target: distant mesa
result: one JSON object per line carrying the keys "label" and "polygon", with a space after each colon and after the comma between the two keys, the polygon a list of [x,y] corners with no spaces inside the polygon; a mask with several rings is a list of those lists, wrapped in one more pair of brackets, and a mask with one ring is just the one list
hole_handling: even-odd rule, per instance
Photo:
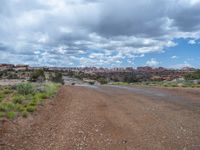
{"label": "distant mesa", "polygon": [[54,70],[67,71],[71,70],[72,71],[81,71],[89,73],[107,72],[159,72],[169,70],[176,70],[189,72],[187,71],[193,71],[197,70],[197,69],[189,67],[185,67],[181,69],[169,69],[162,67],[154,68],[147,66],[134,68],[132,67],[116,68],[118,67],[112,68],[107,68],[99,67],[101,68],[93,67],[32,67],[28,65],[20,64],[15,65],[13,64],[0,64],[0,71],[11,70],[21,71],[28,70],[42,69],[47,70]]}
{"label": "distant mesa", "polygon": [[21,69],[21,71],[25,70],[29,70],[29,65],[17,64],[19,65],[9,64],[0,64],[0,71],[13,70],[20,71]]}

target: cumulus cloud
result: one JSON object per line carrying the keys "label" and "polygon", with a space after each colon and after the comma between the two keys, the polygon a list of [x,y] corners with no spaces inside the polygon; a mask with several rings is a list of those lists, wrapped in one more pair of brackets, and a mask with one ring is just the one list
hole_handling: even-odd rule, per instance
{"label": "cumulus cloud", "polygon": [[152,58],[146,62],[146,65],[151,67],[155,67],[159,65],[159,63],[156,59]]}
{"label": "cumulus cloud", "polygon": [[175,55],[170,58],[172,59],[178,59],[178,56]]}
{"label": "cumulus cloud", "polygon": [[1,0],[0,11],[0,53],[0,62],[25,63],[35,65],[76,66],[96,65],[100,66],[117,65],[121,64],[125,59],[130,64],[134,64],[135,58],[145,54],[157,52],[162,52],[168,47],[177,46],[173,39],[180,38],[190,39],[190,42],[196,40],[200,39],[200,0],[141,0],[139,1],[127,0],[50,0]]}
{"label": "cumulus cloud", "polygon": [[189,40],[188,43],[189,44],[194,45],[192,44],[196,44],[196,41],[194,40]]}

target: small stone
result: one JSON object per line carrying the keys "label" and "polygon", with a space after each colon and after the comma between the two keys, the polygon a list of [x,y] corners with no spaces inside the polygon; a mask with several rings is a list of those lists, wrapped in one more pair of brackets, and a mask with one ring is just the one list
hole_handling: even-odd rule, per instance
{"label": "small stone", "polygon": [[125,144],[127,143],[127,140],[123,140],[122,143]]}

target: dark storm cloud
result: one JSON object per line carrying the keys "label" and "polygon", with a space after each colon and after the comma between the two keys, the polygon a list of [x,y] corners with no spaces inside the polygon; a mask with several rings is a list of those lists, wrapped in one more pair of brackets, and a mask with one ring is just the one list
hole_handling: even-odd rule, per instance
{"label": "dark storm cloud", "polygon": [[[116,35],[137,35],[135,36],[145,35],[149,36],[150,35],[156,35],[163,31],[160,29],[164,23],[165,25],[165,11],[166,1],[160,0],[156,0],[148,1],[146,0],[140,1],[124,0],[118,1],[111,0],[109,1],[104,3],[102,7],[103,12],[102,15],[101,21],[98,27],[99,27],[99,33],[111,36]],[[161,6],[159,7],[156,6]]]}
{"label": "dark storm cloud", "polygon": [[115,63],[117,57],[118,64],[121,60],[128,56],[134,58],[136,55],[162,51],[167,47],[174,46],[173,38],[183,38],[198,39],[200,30],[200,0],[142,0],[138,1],[128,0],[48,0],[2,0],[0,3],[0,44],[0,51],[5,52],[0,55],[0,61],[5,61],[6,55],[8,59],[11,51],[14,57],[13,62],[18,61],[21,55],[24,55],[22,61],[32,64],[38,59],[38,63],[49,65],[56,63],[56,61],[62,65],[71,64],[78,65],[77,61],[87,64],[92,63],[102,63],[102,61],[110,63]]}
{"label": "dark storm cloud", "polygon": [[99,33],[100,34],[111,36],[124,35],[146,36],[151,37],[157,36],[161,36],[165,34],[169,34],[170,32],[174,32],[175,29],[179,31],[195,31],[193,30],[199,31],[200,17],[200,1],[185,0],[181,0],[177,1],[173,0],[165,1],[167,0],[143,0],[139,1],[125,0],[111,0],[104,3],[102,7],[103,12],[101,20],[98,27]]}
{"label": "dark storm cloud", "polygon": [[0,43],[0,51],[8,51],[9,49],[7,46],[2,43]]}
{"label": "dark storm cloud", "polygon": [[179,30],[183,31],[188,32],[196,31],[200,29],[200,3],[194,6],[187,7],[187,6],[182,9],[178,10],[172,17],[174,20],[174,25],[178,27],[179,29]]}

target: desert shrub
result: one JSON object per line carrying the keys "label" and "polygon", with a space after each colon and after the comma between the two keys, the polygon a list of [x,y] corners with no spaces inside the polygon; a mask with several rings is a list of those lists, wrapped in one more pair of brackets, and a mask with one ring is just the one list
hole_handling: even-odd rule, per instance
{"label": "desert shrub", "polygon": [[27,118],[28,114],[29,113],[25,110],[21,113],[22,115],[22,117]]}
{"label": "desert shrub", "polygon": [[45,79],[45,74],[43,69],[38,69],[40,70],[34,70],[31,75],[30,77],[30,81],[34,82],[38,81],[36,82],[43,82]]}
{"label": "desert shrub", "polygon": [[33,99],[32,100],[29,104],[31,106],[36,106],[44,99],[41,99],[38,95],[34,95]]}
{"label": "desert shrub", "polygon": [[52,97],[57,91],[58,87],[59,89],[59,84],[51,83],[49,83],[45,85],[45,93],[46,93],[48,97]]}
{"label": "desert shrub", "polygon": [[17,79],[18,78],[17,74],[11,73],[9,73],[7,77],[9,79]]}
{"label": "desert shrub", "polygon": [[12,90],[8,89],[10,88],[6,88],[1,91],[5,94],[9,94],[12,93]]}
{"label": "desert shrub", "polygon": [[197,88],[200,88],[200,84],[194,86]]}
{"label": "desert shrub", "polygon": [[33,99],[29,105],[32,106],[36,106],[39,102],[41,100],[35,99],[34,100]]}
{"label": "desert shrub", "polygon": [[0,118],[4,117],[5,115],[5,113],[4,112],[0,112]]}
{"label": "desert shrub", "polygon": [[35,93],[40,93],[45,92],[45,85],[39,85],[41,86],[36,86],[35,91]]}
{"label": "desert shrub", "polygon": [[22,104],[25,99],[26,98],[22,95],[15,95],[14,97],[13,95],[12,101],[17,104],[18,102],[18,104]]}
{"label": "desert shrub", "polygon": [[138,77],[137,79],[136,75],[126,75],[124,78],[124,82],[131,83],[138,82]]}
{"label": "desert shrub", "polygon": [[25,110],[25,106],[20,104],[16,104],[16,111],[23,112]]}
{"label": "desert shrub", "polygon": [[65,84],[64,83],[64,81],[62,77],[62,73],[58,72],[53,73],[55,74],[50,74],[50,81],[57,83]]}
{"label": "desert shrub", "polygon": [[[33,86],[32,84],[28,83],[21,83],[23,84],[19,84],[14,87],[10,88],[11,87],[0,87],[0,100],[1,98],[0,105],[0,117],[6,117],[10,119],[14,119],[17,115],[21,115],[23,117],[27,117],[29,113],[36,111],[38,105],[41,104],[46,99],[54,95],[56,95],[55,94],[60,86],[60,84],[52,83],[48,83],[40,85],[37,87],[42,87],[42,90],[36,91],[37,84]],[[1,101],[5,98],[6,94],[10,94],[8,93],[13,93],[9,96],[12,96],[12,101],[7,102]]]}
{"label": "desert shrub", "polygon": [[87,82],[91,85],[94,85],[96,83],[92,81]]}
{"label": "desert shrub", "polygon": [[162,82],[156,85],[167,87],[178,87],[179,85],[175,82],[176,83],[170,82]]}
{"label": "desert shrub", "polygon": [[25,95],[25,100],[27,101],[31,101],[33,98],[35,93],[36,93],[34,89],[34,92],[31,94]]}
{"label": "desert shrub", "polygon": [[6,117],[10,119],[14,119],[16,116],[16,112],[12,111],[6,113]]}
{"label": "desert shrub", "polygon": [[4,111],[4,112],[8,111],[13,110],[17,107],[14,106],[16,105],[12,103],[1,103],[0,106],[0,111]]}
{"label": "desert shrub", "polygon": [[0,103],[5,97],[6,96],[2,93],[0,93]]}
{"label": "desert shrub", "polygon": [[103,78],[99,78],[98,81],[100,84],[107,84],[109,82],[107,80]]}
{"label": "desert shrub", "polygon": [[20,94],[25,95],[32,94],[34,92],[34,88],[33,88],[32,84],[28,83],[20,83],[22,84],[18,84],[16,88],[17,92]]}
{"label": "desert shrub", "polygon": [[34,106],[28,105],[26,109],[28,112],[34,112],[36,110],[36,106]]}
{"label": "desert shrub", "polygon": [[192,73],[189,73],[184,76],[185,80],[195,80],[200,79],[200,70],[196,71]]}
{"label": "desert shrub", "polygon": [[113,82],[112,85],[120,85],[125,86],[129,85],[129,83],[123,82]]}
{"label": "desert shrub", "polygon": [[178,85],[176,84],[171,84],[171,87],[178,87]]}
{"label": "desert shrub", "polygon": [[34,95],[34,98],[39,99],[47,99],[48,97],[47,93],[38,93]]}

